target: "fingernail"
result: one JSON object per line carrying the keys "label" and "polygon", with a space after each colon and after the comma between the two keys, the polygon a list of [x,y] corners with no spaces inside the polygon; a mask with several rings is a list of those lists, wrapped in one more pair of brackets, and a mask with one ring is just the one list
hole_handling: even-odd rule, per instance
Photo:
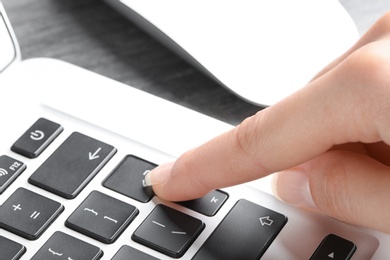
{"label": "fingernail", "polygon": [[311,195],[310,189],[309,178],[307,173],[303,171],[295,170],[287,170],[275,174],[273,178],[273,183],[272,188],[275,196],[282,201],[289,204],[300,207],[309,208],[316,208],[316,206]]}
{"label": "fingernail", "polygon": [[169,180],[172,167],[174,163],[174,162],[170,163],[169,163],[161,165],[150,171],[146,171],[144,174],[143,185],[145,187],[156,185],[160,185],[164,183]]}

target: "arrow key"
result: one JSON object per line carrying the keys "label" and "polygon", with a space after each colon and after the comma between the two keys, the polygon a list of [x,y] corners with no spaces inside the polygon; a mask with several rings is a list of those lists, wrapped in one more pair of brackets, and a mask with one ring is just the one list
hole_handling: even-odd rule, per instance
{"label": "arrow key", "polygon": [[356,250],[356,247],[354,243],[350,241],[338,236],[333,234],[329,234],[329,235],[325,237],[314,253],[310,259],[313,260],[321,260],[325,259],[330,260],[349,260],[352,256]]}
{"label": "arrow key", "polygon": [[112,146],[90,137],[74,131],[60,146],[33,174],[29,179],[30,183],[58,195],[68,199],[74,199],[79,193],[87,184],[113,156],[117,150]]}

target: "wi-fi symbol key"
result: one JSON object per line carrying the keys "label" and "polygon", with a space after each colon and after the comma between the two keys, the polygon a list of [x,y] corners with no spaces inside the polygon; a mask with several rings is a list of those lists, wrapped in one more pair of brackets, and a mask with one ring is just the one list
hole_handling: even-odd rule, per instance
{"label": "wi-fi symbol key", "polygon": [[0,177],[3,176],[7,175],[8,173],[5,169],[1,168],[0,169]]}

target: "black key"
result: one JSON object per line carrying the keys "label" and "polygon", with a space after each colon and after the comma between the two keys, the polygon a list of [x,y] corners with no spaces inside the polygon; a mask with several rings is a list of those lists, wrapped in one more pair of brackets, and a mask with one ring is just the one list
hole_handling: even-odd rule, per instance
{"label": "black key", "polygon": [[43,118],[40,118],[15,142],[11,148],[11,150],[28,158],[35,158],[41,154],[48,146],[62,131],[63,127],[58,124]]}
{"label": "black key", "polygon": [[0,157],[0,194],[2,194],[9,185],[26,169],[26,165],[23,163],[17,160],[5,155],[1,156]]}
{"label": "black key", "polygon": [[55,259],[78,260],[76,259],[85,260],[95,260],[100,259],[103,255],[103,251],[97,247],[59,231],[56,231],[49,239],[39,250],[33,257],[31,260],[51,260]]}
{"label": "black key", "polygon": [[17,260],[26,252],[26,248],[22,245],[2,236],[0,236],[0,259],[11,260]]}
{"label": "black key", "polygon": [[65,222],[66,226],[86,235],[105,243],[113,243],[128,226],[138,213],[138,209],[131,205],[116,199],[97,191],[93,191],[72,214]]}
{"label": "black key", "polygon": [[34,173],[29,179],[30,183],[44,189],[68,199],[74,199],[88,183],[112,157],[116,151],[114,147],[92,138],[76,132],[73,132],[65,141]]}
{"label": "black key", "polygon": [[64,207],[59,203],[40,195],[23,188],[19,188],[10,196],[0,208],[0,227],[30,240],[36,240],[51,224],[59,215],[63,211]]}
{"label": "black key", "polygon": [[193,200],[180,202],[179,204],[186,207],[205,215],[210,216],[214,216],[222,206],[229,196],[224,192],[217,190],[215,190],[208,193],[208,194],[201,198]]}
{"label": "black key", "polygon": [[126,246],[122,246],[120,249],[111,260],[158,260],[158,259],[134,248],[124,245]]}
{"label": "black key", "polygon": [[253,203],[245,200],[239,200],[236,204],[202,246],[193,259],[200,259],[204,260],[215,259],[244,259],[248,260],[255,259],[259,259],[270,245],[287,221],[287,218],[283,215]]}
{"label": "black key", "polygon": [[154,193],[151,187],[143,187],[144,174],[156,167],[157,165],[132,155],[129,155],[125,157],[111,173],[103,183],[103,186],[136,200],[145,203],[151,200],[154,195]]}
{"label": "black key", "polygon": [[354,243],[350,241],[340,237],[333,234],[329,234],[329,235],[325,237],[310,259],[313,260],[346,260],[350,259],[355,252],[356,251],[356,247]]}
{"label": "black key", "polygon": [[131,236],[133,240],[160,252],[172,257],[177,258],[181,257],[188,249],[204,228],[205,224],[201,221],[183,213],[168,207],[160,204],[155,207],[155,208]]}

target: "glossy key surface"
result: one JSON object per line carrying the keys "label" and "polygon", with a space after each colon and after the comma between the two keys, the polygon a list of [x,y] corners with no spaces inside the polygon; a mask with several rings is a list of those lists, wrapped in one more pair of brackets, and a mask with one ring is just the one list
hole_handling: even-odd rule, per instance
{"label": "glossy key surface", "polygon": [[333,234],[329,234],[329,235],[325,237],[314,253],[310,260],[320,260],[324,259],[333,260],[331,259],[338,260],[348,260],[352,257],[356,250],[356,247],[354,243],[350,241],[339,236]]}
{"label": "glossy key surface", "polygon": [[216,229],[201,247],[193,259],[202,260],[235,259],[242,259],[251,260],[259,259],[264,253],[281,230],[287,221],[287,218],[281,214],[245,200],[239,200]]}
{"label": "glossy key surface", "polygon": [[120,249],[111,260],[158,260],[158,258],[156,258],[145,253],[129,246],[125,245],[120,248]]}
{"label": "glossy key surface", "polygon": [[40,118],[12,145],[11,150],[29,158],[35,158],[40,155],[57,136],[62,132],[63,128],[62,126],[56,123],[51,121],[44,118]]}
{"label": "glossy key surface", "polygon": [[74,199],[79,193],[100,170],[115,153],[116,149],[112,146],[100,141],[80,133],[74,132],[63,143],[33,174],[29,179],[30,183],[58,195],[68,199]]}
{"label": "glossy key surface", "polygon": [[222,206],[228,198],[228,194],[225,192],[218,190],[213,190],[201,198],[188,201],[179,202],[178,204],[191,209],[207,216],[214,216]]}
{"label": "glossy key surface", "polygon": [[26,169],[26,165],[22,162],[18,160],[12,158],[6,155],[2,155],[1,157],[0,155],[0,194],[2,194],[9,185]]}
{"label": "glossy key surface", "polygon": [[204,223],[200,220],[171,208],[164,205],[157,205],[155,208],[137,229],[132,236],[133,240],[165,254],[169,256],[177,258],[183,255],[204,228]]}
{"label": "glossy key surface", "polygon": [[53,200],[23,188],[19,188],[10,196],[0,208],[0,227],[25,238],[31,240],[38,239],[41,234],[45,231],[58,216],[63,211],[64,207],[59,203]]}
{"label": "glossy key surface", "polygon": [[0,237],[0,259],[4,259],[4,260],[8,259],[13,260],[18,260],[25,253],[26,249],[24,246],[9,239],[5,237],[1,236]]}
{"label": "glossy key surface", "polygon": [[127,227],[136,216],[139,213],[136,207],[97,191],[93,191],[70,216],[65,223],[66,226],[100,241],[104,243],[113,243]]}
{"label": "glossy key surface", "polygon": [[143,185],[144,175],[149,171],[155,168],[157,165],[138,157],[131,155],[127,155],[117,166],[110,174],[103,183],[103,186],[110,189],[141,202],[145,203],[151,200],[154,195],[154,193],[151,187],[144,187]]}
{"label": "glossy key surface", "polygon": [[63,260],[97,260],[101,258],[104,252],[99,248],[67,234],[57,231],[52,235],[49,239],[39,250],[33,257],[31,260]]}

